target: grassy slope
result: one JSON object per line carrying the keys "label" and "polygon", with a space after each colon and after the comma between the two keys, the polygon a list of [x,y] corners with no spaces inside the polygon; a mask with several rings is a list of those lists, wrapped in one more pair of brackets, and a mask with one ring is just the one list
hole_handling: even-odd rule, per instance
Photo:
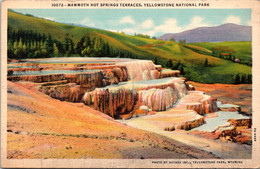
{"label": "grassy slope", "polygon": [[[122,50],[126,50],[138,55],[143,58],[154,59],[154,57],[158,57],[159,64],[164,64],[168,59],[172,59],[176,64],[180,59],[185,65],[185,71],[187,72],[186,76],[192,78],[192,80],[207,83],[232,83],[233,79],[232,78],[234,74],[239,73],[243,74],[244,73],[248,74],[251,73],[251,67],[237,64],[217,58],[211,56],[200,54],[189,49],[175,42],[168,42],[160,40],[150,39],[121,34],[98,29],[88,28],[58,23],[38,18],[23,15],[9,11],[8,14],[8,25],[16,29],[31,30],[51,35],[58,40],[63,41],[67,33],[71,36],[76,44],[82,36],[83,37],[86,33],[90,33],[94,36],[100,37],[110,44],[109,45],[117,49]],[[210,66],[208,67],[203,66],[206,58],[207,58]]]}
{"label": "grassy slope", "polygon": [[212,47],[226,46],[230,48],[230,49],[234,49],[236,52],[236,58],[238,58],[246,61],[251,62],[252,58],[252,53],[251,46],[252,46],[251,42],[247,41],[240,41],[238,42],[227,42],[209,43],[205,42],[197,43],[190,43],[193,45],[199,46],[205,48],[209,50],[211,50]]}

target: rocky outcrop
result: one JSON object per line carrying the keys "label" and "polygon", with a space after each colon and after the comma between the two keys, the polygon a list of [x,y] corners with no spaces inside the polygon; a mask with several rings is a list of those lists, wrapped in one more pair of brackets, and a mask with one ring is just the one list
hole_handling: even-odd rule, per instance
{"label": "rocky outcrop", "polygon": [[227,121],[232,124],[232,125],[236,127],[247,128],[251,128],[252,124],[252,119],[250,118],[246,119],[231,119]]}
{"label": "rocky outcrop", "polygon": [[111,116],[111,117],[118,118],[120,115],[125,114],[131,112],[137,100],[137,93],[136,89],[122,88],[116,88],[112,89],[104,88],[103,89],[93,90],[95,91],[85,93],[84,97],[83,98],[85,104],[91,106],[93,106],[95,109],[100,111]]}
{"label": "rocky outcrop", "polygon": [[160,78],[173,77],[180,77],[180,71],[178,70],[164,69],[160,71]]}
{"label": "rocky outcrop", "polygon": [[177,129],[186,130],[190,130],[201,125],[205,123],[205,121],[203,117],[200,117],[191,121],[182,122],[182,123],[174,125],[173,126],[164,128],[164,130],[169,131],[173,131]]}
{"label": "rocky outcrop", "polygon": [[116,84],[120,82],[127,81],[128,76],[126,70],[126,68],[124,67],[118,68],[120,67],[116,67],[108,69],[103,69],[103,74],[104,76],[102,80],[103,86],[106,86],[112,84]]}
{"label": "rocky outcrop", "polygon": [[65,74],[64,76],[66,80],[70,83],[76,83],[77,85],[81,85],[82,87],[93,88],[93,89],[97,87],[102,87],[103,85],[102,81],[103,77],[103,75],[101,71],[96,71],[94,72],[83,73]]}
{"label": "rocky outcrop", "polygon": [[62,101],[77,102],[81,102],[83,96],[86,91],[90,91],[89,90],[88,88],[83,88],[79,85],[77,85],[74,83],[70,83],[68,84],[50,85],[45,86],[41,86],[38,90],[53,98],[58,99]]}
{"label": "rocky outcrop", "polygon": [[131,83],[127,83],[119,85],[110,86],[103,88],[98,88],[91,92],[85,93],[83,100],[86,105],[93,106],[95,109],[105,113],[113,117],[118,118],[124,114],[130,113],[139,102],[139,105],[145,105],[153,111],[160,111],[165,110],[170,107],[173,106],[176,101],[180,98],[186,95],[187,93],[186,87],[183,80],[178,78],[169,78],[165,79],[152,80],[141,82]]}
{"label": "rocky outcrop", "polygon": [[203,97],[199,102],[191,103],[187,104],[187,109],[190,109],[195,111],[199,114],[202,115],[215,112],[218,111],[217,102],[218,101],[214,98],[210,96],[206,95],[202,95]]}
{"label": "rocky outcrop", "polygon": [[163,69],[161,65],[155,65],[155,69],[159,71],[160,73],[162,69]]}
{"label": "rocky outcrop", "polygon": [[252,144],[252,138],[251,131],[252,119],[248,118],[244,118],[246,119],[230,119],[227,121],[231,124],[224,126],[219,126],[218,128],[211,132],[201,131],[192,131],[191,133],[193,134],[200,135],[207,138],[214,139],[219,139],[224,142],[234,142],[244,144]]}
{"label": "rocky outcrop", "polygon": [[149,108],[153,110],[154,111],[160,111],[165,110],[173,106],[179,98],[176,88],[168,87],[165,89],[158,89],[154,88],[147,90],[141,90],[137,93],[139,94],[138,99],[140,101]]}
{"label": "rocky outcrop", "polygon": [[7,80],[12,81],[28,81],[38,83],[48,82],[57,81],[65,80],[65,78],[64,74],[50,74],[46,75],[31,75],[15,76],[9,76],[8,75]]}
{"label": "rocky outcrop", "polygon": [[128,78],[129,81],[143,81],[147,80],[158,79],[160,75],[158,70],[155,69],[155,66],[153,62],[148,60],[130,60],[127,62],[119,62],[115,64],[118,65],[122,65],[126,66],[127,70]]}

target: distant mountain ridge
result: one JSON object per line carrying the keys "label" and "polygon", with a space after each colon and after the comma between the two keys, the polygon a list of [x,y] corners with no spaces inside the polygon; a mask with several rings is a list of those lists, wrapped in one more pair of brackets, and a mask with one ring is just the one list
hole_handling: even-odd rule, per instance
{"label": "distant mountain ridge", "polygon": [[186,40],[187,43],[198,42],[209,42],[230,41],[252,41],[252,27],[250,26],[246,26],[228,23],[222,25],[211,27],[201,27],[181,32],[182,33],[168,33],[161,36],[156,39],[160,39],[169,41],[172,37],[173,38],[177,41],[182,40]]}

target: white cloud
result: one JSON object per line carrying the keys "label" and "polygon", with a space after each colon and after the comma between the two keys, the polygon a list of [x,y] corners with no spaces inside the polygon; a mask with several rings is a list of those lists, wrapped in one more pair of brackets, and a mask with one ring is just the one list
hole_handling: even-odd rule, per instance
{"label": "white cloud", "polygon": [[226,18],[225,23],[229,23],[240,24],[241,21],[239,17],[234,16],[230,15],[230,16]]}
{"label": "white cloud", "polygon": [[194,16],[191,21],[190,24],[184,27],[184,30],[187,30],[196,28],[201,27],[206,27],[210,25],[206,23],[203,23],[204,18],[203,18],[199,16]]}
{"label": "white cloud", "polygon": [[152,28],[154,25],[153,21],[150,19],[148,19],[144,21],[140,26],[141,28],[146,29]]}
{"label": "white cloud", "polygon": [[81,25],[93,27],[96,25],[92,22],[91,21],[88,17],[86,17],[78,23],[82,24]]}
{"label": "white cloud", "polygon": [[54,21],[55,19],[56,18],[50,17],[43,17],[44,19]]}
{"label": "white cloud", "polygon": [[154,30],[157,33],[176,33],[182,31],[182,28],[177,25],[177,20],[175,18],[171,18],[166,20],[165,21],[164,23],[160,25],[155,27]]}
{"label": "white cloud", "polygon": [[179,26],[176,18],[171,18],[165,19],[163,23],[155,26],[153,20],[149,19],[146,20],[141,23],[138,23],[134,26],[129,26],[120,30],[121,33],[121,31],[127,34],[132,34],[137,33],[146,34],[151,36],[160,35],[167,33],[178,33],[186,30],[195,28],[200,27],[213,26],[203,21],[205,19],[199,16],[194,16],[191,20],[189,24],[181,26]]}
{"label": "white cloud", "polygon": [[126,16],[122,18],[121,17],[120,23],[125,24],[126,23],[134,25],[135,23],[135,22],[131,16]]}

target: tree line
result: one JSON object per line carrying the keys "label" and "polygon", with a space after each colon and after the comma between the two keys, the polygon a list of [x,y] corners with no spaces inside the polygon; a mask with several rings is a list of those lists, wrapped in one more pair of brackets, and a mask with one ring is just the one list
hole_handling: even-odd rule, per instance
{"label": "tree line", "polygon": [[69,45],[72,46],[73,44],[72,40],[66,37],[64,41],[64,44],[61,42],[55,39],[50,35],[47,35],[43,33],[39,33],[31,30],[17,30],[13,29],[10,27],[8,27],[8,58],[24,59],[25,58],[35,58],[50,57],[57,56],[60,54],[64,54],[70,51],[68,51]]}
{"label": "tree line", "polygon": [[41,33],[30,30],[15,30],[8,26],[8,58],[22,59],[29,58],[36,58],[53,57],[78,55],[84,57],[111,57],[130,58],[137,59],[141,58],[141,57],[131,52],[124,50],[119,50],[110,46],[109,44],[99,37],[91,36],[88,34],[84,35],[76,44],[72,39],[72,35],[71,37],[68,33],[62,41],[55,39],[49,34]]}
{"label": "tree line", "polygon": [[250,74],[242,74],[236,73],[238,74],[234,75],[233,80],[235,85],[236,84],[252,84],[252,75]]}
{"label": "tree line", "polygon": [[138,33],[139,34],[135,33],[134,32],[134,36],[145,38],[152,39],[156,39],[156,36],[151,36],[146,34],[142,34]]}
{"label": "tree line", "polygon": [[[224,46],[221,46],[217,47],[213,47],[211,48],[212,54],[212,56],[227,60],[229,60],[233,62],[238,62],[235,60],[238,59],[238,58],[236,58],[236,54],[237,52],[233,49],[228,48],[230,47]],[[252,66],[252,62],[250,61],[244,60],[240,58],[239,58],[239,62],[238,63],[244,64],[250,66]]]}
{"label": "tree line", "polygon": [[175,64],[173,64],[173,60],[171,59],[169,59],[166,64],[166,67],[173,70],[179,70],[181,75],[185,75],[186,74],[184,70],[184,66],[185,67],[183,63],[182,64],[180,60]]}

